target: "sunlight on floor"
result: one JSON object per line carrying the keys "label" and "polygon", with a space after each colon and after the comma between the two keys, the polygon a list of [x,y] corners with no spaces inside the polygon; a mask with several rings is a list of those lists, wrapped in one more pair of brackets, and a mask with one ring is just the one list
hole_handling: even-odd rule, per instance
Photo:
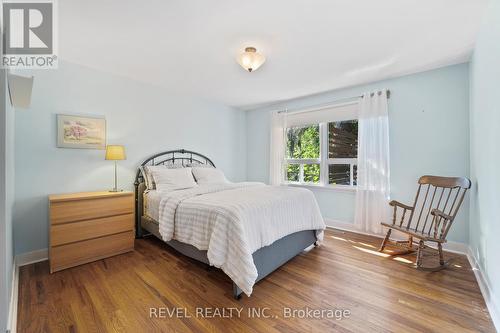
{"label": "sunlight on floor", "polygon": [[[329,236],[330,238],[344,242],[353,244],[352,247],[360,251],[380,257],[387,258],[391,257],[392,260],[407,264],[414,264],[414,261],[395,255],[399,255],[398,251],[393,250],[389,249],[385,249],[383,253],[379,252],[376,246],[365,242],[354,241],[349,239],[336,236]],[[457,268],[462,268],[461,265],[454,264],[453,266]]]}
{"label": "sunlight on floor", "polygon": [[330,236],[331,238],[342,241],[347,242],[347,240],[343,238],[334,236]]}
{"label": "sunlight on floor", "polygon": [[[355,248],[366,253],[372,254],[378,256],[386,258],[392,256],[393,250],[387,249],[385,251],[390,253],[383,253],[379,252],[376,250],[370,250],[373,249],[377,249],[377,247],[373,245],[363,242],[358,242],[348,239],[336,236],[328,236],[331,238],[337,240],[354,244],[358,244],[365,247],[355,246],[357,245],[352,245],[354,249]],[[403,262],[412,263],[412,262],[406,259],[399,257],[393,259],[399,261]],[[363,248],[368,247],[372,249]]]}
{"label": "sunlight on floor", "polygon": [[356,246],[353,245],[353,247],[361,251],[375,255],[380,256],[386,258],[392,256],[389,254],[383,253],[376,251]]}
{"label": "sunlight on floor", "polygon": [[353,244],[359,244],[365,246],[365,247],[376,248],[376,246],[367,243],[361,242],[359,242],[348,239],[335,236],[328,236],[331,238],[345,242],[349,242]]}
{"label": "sunlight on floor", "polygon": [[413,261],[400,257],[397,257],[393,258],[393,260],[405,263],[412,264],[413,264]]}
{"label": "sunlight on floor", "polygon": [[368,247],[373,248],[377,248],[374,246],[366,243],[360,242],[358,242],[358,244]]}

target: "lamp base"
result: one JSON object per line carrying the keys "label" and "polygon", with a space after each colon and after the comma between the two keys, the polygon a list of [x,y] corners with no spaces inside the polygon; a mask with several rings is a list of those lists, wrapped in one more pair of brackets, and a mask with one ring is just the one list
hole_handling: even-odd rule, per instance
{"label": "lamp base", "polygon": [[123,192],[123,189],[112,189],[110,190],[108,191],[110,192]]}

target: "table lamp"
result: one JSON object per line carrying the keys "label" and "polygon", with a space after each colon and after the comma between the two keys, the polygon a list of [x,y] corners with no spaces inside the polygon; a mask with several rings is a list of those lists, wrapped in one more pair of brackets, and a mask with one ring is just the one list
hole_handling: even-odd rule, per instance
{"label": "table lamp", "polygon": [[124,190],[118,190],[117,187],[117,161],[120,160],[125,160],[126,158],[124,146],[120,145],[109,145],[106,147],[106,151],[105,160],[110,160],[114,161],[114,188],[109,192],[120,192]]}

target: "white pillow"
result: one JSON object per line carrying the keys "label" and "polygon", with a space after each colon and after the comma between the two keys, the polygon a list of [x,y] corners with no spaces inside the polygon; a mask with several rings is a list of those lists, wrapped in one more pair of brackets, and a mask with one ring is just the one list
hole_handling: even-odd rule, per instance
{"label": "white pillow", "polygon": [[200,167],[192,168],[192,172],[196,180],[199,185],[206,184],[218,184],[229,183],[222,171],[218,169],[214,168]]}
{"label": "white pillow", "polygon": [[170,164],[166,165],[159,165],[153,166],[149,165],[143,166],[140,167],[142,172],[144,181],[147,189],[152,190],[156,189],[156,187],[154,179],[152,175],[152,170],[162,170],[166,168],[171,169],[180,168],[184,167],[182,165],[174,164]]}
{"label": "white pillow", "polygon": [[151,170],[156,185],[156,189],[162,191],[170,191],[195,187],[197,186],[190,168],[183,168],[171,169],[166,168],[162,169],[155,169]]}

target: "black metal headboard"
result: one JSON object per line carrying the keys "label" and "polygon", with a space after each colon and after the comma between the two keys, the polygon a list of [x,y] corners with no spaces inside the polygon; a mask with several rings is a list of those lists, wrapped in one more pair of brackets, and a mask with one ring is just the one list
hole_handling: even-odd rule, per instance
{"label": "black metal headboard", "polygon": [[168,151],[156,154],[146,159],[140,166],[137,171],[134,184],[135,188],[135,197],[136,219],[136,234],[139,238],[142,234],[140,229],[141,227],[140,222],[142,213],[142,208],[139,201],[142,197],[142,193],[139,193],[139,186],[144,182],[144,178],[141,167],[148,165],[154,166],[155,165],[159,165],[180,164],[184,166],[188,164],[203,164],[215,167],[215,164],[207,157],[199,153],[183,149]]}
{"label": "black metal headboard", "polygon": [[[215,167],[214,163],[207,157],[201,154],[191,151],[183,149],[179,149],[181,150],[176,150],[159,153],[152,156],[145,160],[140,166],[153,165],[151,166],[157,165],[180,164],[184,165],[193,163],[210,165]],[[143,181],[144,181],[141,169],[142,168],[138,168],[134,184],[136,187]]]}

